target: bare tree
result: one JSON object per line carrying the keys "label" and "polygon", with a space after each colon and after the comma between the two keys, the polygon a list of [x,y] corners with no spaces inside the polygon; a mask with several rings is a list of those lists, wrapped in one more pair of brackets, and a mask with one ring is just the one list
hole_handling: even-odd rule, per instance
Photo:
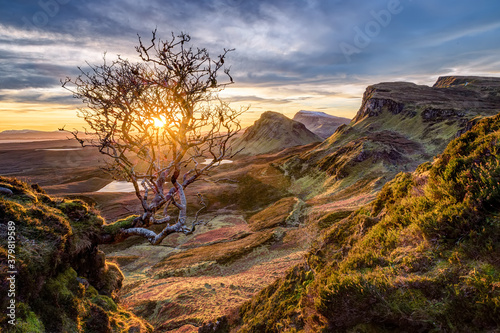
{"label": "bare tree", "polygon": [[[61,84],[85,103],[87,107],[80,109],[79,114],[89,125],[83,137],[77,130],[71,132],[81,145],[97,147],[101,153],[111,158],[107,170],[117,178],[131,182],[142,205],[142,212],[127,229],[121,229],[122,235],[139,235],[148,239],[151,244],[157,245],[168,235],[175,232],[191,233],[198,222],[198,213],[189,228],[187,222],[187,203],[185,190],[190,184],[203,178],[224,159],[231,155],[230,140],[240,129],[238,117],[244,110],[236,111],[218,97],[218,93],[233,80],[224,64],[226,56],[232,50],[226,49],[216,58],[211,58],[207,50],[190,47],[190,36],[183,33],[164,41],[158,38],[155,29],[151,41],[146,44],[139,38],[139,44],[136,48],[141,61],[132,62],[119,56],[109,64],[105,56],[103,65],[89,65],[90,69],[86,71],[79,67],[80,75],[75,79],[67,78]],[[146,228],[154,224],[168,223],[159,234]],[[172,205],[177,209],[177,217],[173,218],[167,213]],[[221,72],[225,73],[226,81],[220,83],[219,78]]]}

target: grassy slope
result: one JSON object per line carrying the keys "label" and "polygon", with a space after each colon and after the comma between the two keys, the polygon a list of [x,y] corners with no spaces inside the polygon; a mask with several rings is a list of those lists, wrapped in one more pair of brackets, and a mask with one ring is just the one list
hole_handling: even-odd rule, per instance
{"label": "grassy slope", "polygon": [[[13,195],[0,194],[0,261],[2,281],[0,289],[1,295],[7,295],[7,265],[8,247],[7,243],[8,221],[14,221],[16,230],[16,289],[17,323],[14,328],[8,324],[5,310],[0,316],[1,327],[14,332],[127,332],[131,329],[136,332],[145,332],[151,330],[149,325],[123,309],[115,303],[115,293],[120,288],[123,276],[117,266],[106,262],[103,253],[97,250],[97,241],[103,219],[84,203],[78,200],[60,199],[49,197],[37,186],[32,187],[15,179],[0,177],[0,186],[12,190]],[[1,303],[2,309],[7,307],[8,297],[3,297]]]}
{"label": "grassy slope", "polygon": [[363,208],[329,227],[309,252],[305,263],[296,267],[241,307],[239,322],[233,318],[233,324],[242,332],[297,332],[306,331],[323,332],[460,331],[464,332],[493,331],[500,326],[500,165],[500,115],[481,120],[473,129],[450,143],[444,152],[435,159],[434,163],[423,163],[414,173],[402,173],[384,187],[372,205]]}

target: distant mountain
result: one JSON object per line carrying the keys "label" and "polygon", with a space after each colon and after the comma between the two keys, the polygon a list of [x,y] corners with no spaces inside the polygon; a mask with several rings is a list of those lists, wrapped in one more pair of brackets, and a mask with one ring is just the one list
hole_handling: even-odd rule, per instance
{"label": "distant mountain", "polygon": [[[351,123],[340,126],[332,136],[308,152],[291,158],[282,165],[283,171],[297,180],[302,179],[314,180],[315,194],[311,191],[304,193],[330,202],[336,198],[351,197],[354,191],[371,195],[400,171],[413,171],[421,163],[432,160],[434,156],[442,152],[451,140],[471,127],[480,118],[497,114],[500,110],[500,78],[462,77],[440,77],[433,87],[404,82],[381,83],[369,86],[364,94],[361,107]],[[334,190],[326,191],[326,187]]]}
{"label": "distant mountain", "polygon": [[0,132],[0,135],[15,135],[20,134],[37,133],[43,133],[45,132],[34,130],[25,129],[21,130],[7,130]]}
{"label": "distant mountain", "polygon": [[277,112],[267,111],[251,126],[247,128],[243,134],[233,143],[233,151],[241,150],[240,154],[249,155],[255,155],[278,151],[290,147],[309,144],[315,142],[319,142],[323,139],[307,129],[305,125],[299,122],[292,120]]}
{"label": "distant mountain", "polygon": [[323,112],[308,111],[302,110],[293,116],[293,120],[303,123],[306,127],[308,129],[317,135],[325,139],[332,135],[339,126],[350,123],[351,119],[330,115]]}
{"label": "distant mountain", "polygon": [[71,135],[67,132],[55,131],[40,131],[34,130],[24,129],[22,130],[7,130],[0,132],[0,140],[18,140],[22,141],[33,140],[58,140],[65,139]]}

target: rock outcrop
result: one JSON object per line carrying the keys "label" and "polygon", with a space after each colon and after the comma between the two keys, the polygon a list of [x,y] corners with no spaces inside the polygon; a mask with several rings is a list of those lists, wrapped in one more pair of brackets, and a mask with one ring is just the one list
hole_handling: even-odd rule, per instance
{"label": "rock outcrop", "polygon": [[[103,219],[90,207],[82,201],[50,197],[37,185],[32,186],[13,178],[0,177],[0,186],[11,192],[0,192],[0,282],[0,294],[7,296],[15,285],[15,293],[11,298],[3,297],[0,304],[4,310],[15,300],[16,315],[14,332],[151,332],[152,328],[149,324],[117,305],[117,291],[122,287],[123,275],[117,265],[106,261],[104,253],[98,249]],[[0,330],[5,329],[9,331],[14,327],[8,321],[13,319],[4,311],[0,316]],[[7,278],[15,282],[7,284]]]}
{"label": "rock outcrop", "polygon": [[[404,82],[389,82],[369,86],[364,93],[362,104],[357,114],[349,125],[340,126],[335,133],[321,144],[306,153],[288,160],[281,168],[295,179],[308,178],[317,180],[316,187],[321,185],[335,188],[337,194],[343,189],[364,188],[367,193],[380,188],[387,181],[402,171],[413,171],[419,164],[432,159],[432,157],[442,152],[448,143],[479,119],[496,114],[500,111],[500,78],[460,77],[441,77],[433,87]],[[327,176],[319,177],[324,171]]]}
{"label": "rock outcrop", "polygon": [[415,116],[419,113],[426,121],[453,117],[460,118],[466,118],[473,113],[480,115],[491,115],[492,110],[498,110],[500,103],[500,78],[464,77],[440,77],[432,87],[405,82],[382,83],[370,86],[365,91],[361,107],[353,121],[357,122],[366,117],[378,116],[384,110],[394,114],[403,113],[408,116]]}
{"label": "rock outcrop", "polygon": [[315,142],[321,142],[321,138],[306,128],[304,124],[290,119],[278,112],[267,111],[263,113],[259,119],[251,126],[246,129],[242,136],[235,140],[233,147],[233,151],[240,151],[239,154],[248,155],[256,155],[279,151],[289,147],[305,145]]}
{"label": "rock outcrop", "polygon": [[346,125],[350,123],[351,119],[330,115],[323,112],[318,112],[301,110],[293,116],[293,120],[303,123],[309,130],[317,135],[322,138],[325,139],[332,135],[338,127],[342,125]]}

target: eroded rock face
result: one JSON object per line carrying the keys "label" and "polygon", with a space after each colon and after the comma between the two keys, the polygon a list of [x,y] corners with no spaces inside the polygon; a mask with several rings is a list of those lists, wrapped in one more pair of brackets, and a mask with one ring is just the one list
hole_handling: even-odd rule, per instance
{"label": "eroded rock face", "polygon": [[[281,168],[295,179],[313,178],[319,179],[315,185],[335,188],[337,194],[356,184],[365,184],[367,192],[371,193],[401,171],[414,171],[419,164],[431,160],[433,156],[441,153],[449,142],[469,128],[476,120],[486,116],[491,116],[500,112],[500,78],[464,77],[440,77],[433,87],[405,82],[389,82],[376,84],[366,88],[360,109],[349,125],[340,126],[333,135],[312,150],[290,159]],[[301,166],[306,164],[315,167],[306,169]]]}
{"label": "eroded rock face", "polygon": [[279,151],[289,147],[305,145],[315,142],[323,141],[320,137],[308,130],[304,124],[290,119],[280,113],[271,111],[267,111],[251,126],[247,128],[241,137],[237,139],[233,146],[233,150],[237,151],[241,149],[241,154],[252,155],[262,154]]}
{"label": "eroded rock face", "polygon": [[379,116],[383,109],[395,114],[402,113],[413,117],[419,113],[426,120],[431,120],[437,118],[466,117],[472,113],[483,115],[489,115],[500,107],[500,78],[462,77],[440,77],[433,87],[405,82],[393,82],[381,83],[367,87],[363,97],[362,105],[353,122],[357,122],[367,117]]}
{"label": "eroded rock face", "polygon": [[293,120],[302,123],[311,131],[322,138],[325,139],[332,135],[338,127],[345,124],[349,124],[351,120],[347,118],[339,117],[327,114],[323,112],[319,112],[307,111],[302,110],[294,115]]}
{"label": "eroded rock face", "polygon": [[384,108],[393,114],[399,114],[404,108],[404,104],[390,98],[386,98],[379,96],[386,92],[390,92],[390,90],[373,86],[369,86],[366,90],[363,96],[363,100],[362,105],[356,116],[352,121],[356,122],[366,117],[370,117],[377,116],[381,113]]}

